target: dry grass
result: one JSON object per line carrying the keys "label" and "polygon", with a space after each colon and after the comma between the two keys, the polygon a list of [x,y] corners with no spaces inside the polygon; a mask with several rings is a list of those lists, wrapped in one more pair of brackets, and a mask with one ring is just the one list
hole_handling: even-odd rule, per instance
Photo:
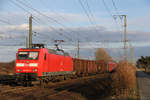
{"label": "dry grass", "polygon": [[114,90],[114,94],[117,96],[122,97],[128,97],[130,93],[131,94],[135,92],[134,88],[137,86],[135,86],[136,84],[136,70],[135,66],[134,66],[130,63],[124,61],[120,61],[118,64],[116,71],[112,76],[113,83],[112,86]]}

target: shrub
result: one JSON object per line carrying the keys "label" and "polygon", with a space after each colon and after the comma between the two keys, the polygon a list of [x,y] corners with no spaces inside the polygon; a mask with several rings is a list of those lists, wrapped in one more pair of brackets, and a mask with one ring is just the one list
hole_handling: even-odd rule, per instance
{"label": "shrub", "polygon": [[120,61],[117,66],[117,68],[114,74],[112,74],[112,78],[113,82],[112,86],[114,90],[115,95],[125,94],[124,93],[127,95],[129,94],[132,89],[133,91],[134,86],[135,88],[136,78],[136,70],[135,66],[132,65],[132,64],[125,61]]}
{"label": "shrub", "polygon": [[95,59],[99,61],[100,60],[109,61],[113,61],[112,57],[105,51],[106,50],[102,48],[98,48],[95,53]]}

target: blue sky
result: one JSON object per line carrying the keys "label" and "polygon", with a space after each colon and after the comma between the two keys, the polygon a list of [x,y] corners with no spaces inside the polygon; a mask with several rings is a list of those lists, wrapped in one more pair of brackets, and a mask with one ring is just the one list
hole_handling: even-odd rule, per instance
{"label": "blue sky", "polygon": [[[88,10],[86,3],[87,1],[91,11],[94,17],[90,14],[90,18],[94,18],[94,24],[91,24],[82,7],[79,2],[80,0],[0,0],[0,20],[6,21],[9,25],[0,21],[0,45],[11,44],[15,44],[19,43],[22,44],[26,41],[24,39],[28,34],[28,19],[30,14],[25,11],[32,13],[33,17],[33,31],[37,32],[36,36],[33,37],[35,41],[38,39],[39,42],[43,42],[48,43],[55,39],[63,39],[70,42],[66,37],[66,36],[75,41],[79,40],[85,42],[89,42],[102,41],[107,40],[107,41],[111,40],[118,41],[123,40],[123,22],[118,18],[116,19],[117,25],[114,20],[104,5],[104,1],[112,15],[121,14],[127,14],[127,39],[133,41],[133,46],[139,48],[146,47],[150,51],[150,39],[149,41],[150,34],[150,30],[149,26],[150,20],[150,1],[148,0],[81,0],[86,10]],[[44,17],[37,13],[32,9],[28,7],[32,7],[37,10],[41,13],[48,17]],[[117,9],[117,13],[114,7],[112,1],[114,1]],[[138,49],[137,55],[140,56],[139,51],[143,49]],[[23,10],[16,5],[23,7],[26,11]],[[19,2],[23,2],[26,6],[23,5]],[[55,23],[56,20],[60,24]],[[61,34],[57,33],[61,31]],[[148,50],[146,54],[144,55],[148,54]]]}
{"label": "blue sky", "polygon": [[[119,13],[116,13],[112,3],[112,0],[104,0],[106,4],[110,10],[112,14],[125,14],[127,15],[128,23],[129,27],[128,28],[129,30],[133,30],[150,31],[150,28],[148,27],[148,22],[146,21],[144,21],[149,19],[150,14],[148,13],[150,9],[150,4],[148,0],[113,0],[115,3]],[[32,7],[33,7],[44,13],[44,12],[46,13],[50,12],[55,13],[74,14],[76,14],[84,16],[86,18],[85,14],[78,0],[19,0],[24,2],[28,5],[32,5]],[[87,0],[89,4],[90,7],[93,14],[96,19],[96,24],[103,26],[110,28],[108,29],[114,28],[114,26],[116,26],[112,18],[107,11],[103,3],[103,0]],[[17,12],[24,13],[24,11],[23,10],[19,8],[11,2],[9,1],[13,1],[17,3],[16,0],[1,0],[1,9],[0,7],[1,12],[7,12],[9,16],[9,13]],[[77,26],[75,27],[82,26],[87,26],[91,24],[89,23],[87,19],[86,21],[78,21],[78,23],[76,22],[77,23],[72,22],[73,24],[72,26]],[[32,12],[34,12],[34,11],[28,8],[25,8],[28,10]],[[86,4],[84,3],[86,0],[81,0],[86,7]],[[118,24],[120,21],[121,20],[117,20]],[[147,22],[147,23],[140,23],[143,22]],[[100,20],[104,20],[105,21],[102,21]],[[148,18],[145,17],[148,16]],[[139,22],[136,21],[140,20],[139,21]],[[28,13],[27,15],[29,16]],[[65,25],[67,24],[66,22]],[[20,3],[19,5],[21,5]],[[74,20],[73,18],[72,20]],[[13,23],[15,23],[14,21]],[[68,25],[70,26],[72,25]],[[26,19],[27,21],[27,18]]]}
{"label": "blue sky", "polygon": [[[95,27],[99,29],[103,27],[103,30],[107,31],[107,33],[112,33],[109,31],[116,32],[122,34],[123,30],[123,20],[121,21],[118,16],[116,20],[117,24],[107,10],[108,10],[108,8],[112,15],[121,14],[126,14],[127,16],[127,28],[129,39],[133,40],[130,38],[133,34],[139,36],[139,37],[149,35],[150,30],[149,26],[150,20],[149,21],[150,16],[149,12],[150,8],[150,1],[148,0],[82,0],[81,1],[86,10],[88,11],[87,4],[86,6],[86,1],[87,1],[89,6],[92,13],[92,16],[89,12],[90,17],[92,20],[94,24],[91,24],[82,7],[79,1],[81,0],[79,0],[0,0],[0,9],[1,13],[0,14],[1,18],[0,19],[12,24],[14,24],[10,26],[5,23],[0,22],[0,25],[5,26],[7,27],[3,28],[2,29],[3,31],[0,33],[4,33],[4,30],[4,29],[8,30],[7,26],[9,26],[9,32],[5,31],[5,34],[9,33],[10,32],[16,32],[18,30],[23,32],[23,33],[28,31],[27,27],[28,23],[28,17],[31,15],[25,11],[32,13],[34,19],[38,20],[38,24],[37,22],[33,20],[33,26],[36,26],[35,30],[39,28],[39,29],[44,30],[46,26],[47,27],[51,26],[55,28],[58,28],[66,30],[69,28],[76,28],[76,30],[81,29],[81,30],[85,27],[93,27],[93,31]],[[32,9],[28,7],[32,7],[35,9],[39,11],[43,14],[57,21],[59,24],[48,18],[42,16],[38,13],[37,13]],[[23,10],[16,5],[18,5],[22,7],[22,8],[26,10],[26,11]],[[112,1],[115,3],[117,10],[115,8]],[[22,5],[20,2],[24,3],[26,6]],[[143,38],[137,40],[143,41]],[[17,28],[21,28],[22,29],[17,29]],[[101,33],[100,31],[99,34]]]}

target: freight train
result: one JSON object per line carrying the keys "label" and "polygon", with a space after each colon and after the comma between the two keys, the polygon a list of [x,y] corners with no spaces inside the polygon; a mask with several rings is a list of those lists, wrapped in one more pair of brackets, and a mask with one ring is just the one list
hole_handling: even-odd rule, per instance
{"label": "freight train", "polygon": [[81,59],[73,58],[67,53],[64,52],[64,51],[60,53],[60,51],[44,48],[45,47],[40,45],[36,45],[32,48],[22,48],[18,49],[18,51],[16,55],[16,59],[15,70],[17,77],[17,81],[22,82],[26,85],[30,85],[33,79],[34,80],[40,80],[41,84],[57,76],[65,76],[63,77],[70,76],[85,76],[90,74],[94,74],[109,71],[107,72],[112,72],[116,67],[116,63],[112,62],[98,61]]}

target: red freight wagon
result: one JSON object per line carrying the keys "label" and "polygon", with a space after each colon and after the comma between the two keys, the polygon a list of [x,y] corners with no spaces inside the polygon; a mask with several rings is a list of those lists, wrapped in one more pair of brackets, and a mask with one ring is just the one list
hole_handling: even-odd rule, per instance
{"label": "red freight wagon", "polygon": [[110,72],[114,71],[116,69],[117,65],[116,63],[112,62],[107,62],[107,71]]}
{"label": "red freight wagon", "polygon": [[107,67],[108,65],[106,61],[102,60],[98,60],[97,63],[99,73],[100,72],[106,72],[107,71]]}
{"label": "red freight wagon", "polygon": [[[117,66],[118,65],[114,62],[110,61],[98,60],[97,62],[97,66],[101,66],[97,69],[99,69],[101,70],[100,71],[104,72],[108,71],[106,72],[111,72],[115,70]],[[100,69],[100,68],[101,68],[102,69]]]}
{"label": "red freight wagon", "polygon": [[30,48],[32,49],[26,48],[21,48],[23,49],[19,49],[17,55],[16,60],[16,64],[15,69],[16,73],[18,73],[27,74],[27,73],[36,75],[37,76],[49,76],[56,75],[67,74],[71,74],[73,70],[73,66],[72,57],[71,57],[67,55],[63,55],[57,54],[57,52],[53,50],[50,50],[46,48]]}
{"label": "red freight wagon", "polygon": [[96,67],[98,67],[96,61],[92,60],[79,59],[73,58],[74,70],[74,71],[76,74],[77,75],[81,76],[82,74],[82,76],[90,74],[92,74],[100,72],[99,70],[98,72],[98,68]]}

